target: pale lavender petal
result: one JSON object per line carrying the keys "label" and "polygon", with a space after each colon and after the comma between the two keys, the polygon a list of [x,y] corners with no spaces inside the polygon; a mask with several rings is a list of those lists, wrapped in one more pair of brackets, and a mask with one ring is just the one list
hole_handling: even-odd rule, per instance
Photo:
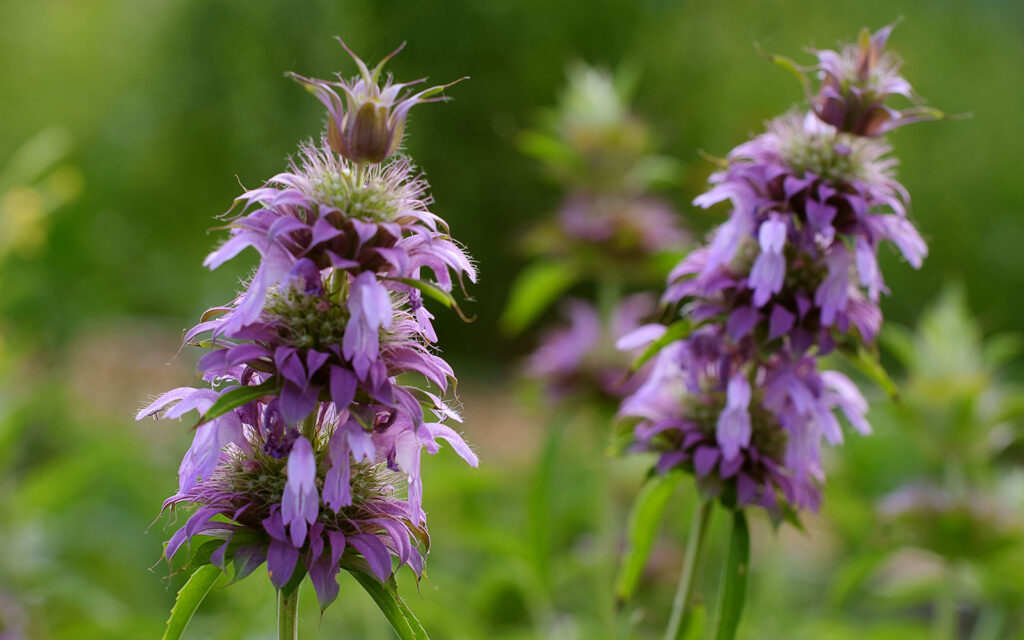
{"label": "pale lavender petal", "polygon": [[308,526],[316,521],[319,509],[319,497],[316,486],[316,459],[311,445],[305,437],[298,437],[292,446],[287,465],[287,479],[281,504],[281,516],[285,524],[289,526],[291,543],[296,547],[301,547],[306,537]]}
{"label": "pale lavender petal", "polygon": [[739,455],[740,448],[749,447],[751,434],[751,423],[748,409],[751,396],[751,388],[749,382],[743,374],[737,373],[730,379],[727,390],[727,403],[725,408],[719,416],[716,426],[716,439],[721,448],[724,460],[729,461]]}

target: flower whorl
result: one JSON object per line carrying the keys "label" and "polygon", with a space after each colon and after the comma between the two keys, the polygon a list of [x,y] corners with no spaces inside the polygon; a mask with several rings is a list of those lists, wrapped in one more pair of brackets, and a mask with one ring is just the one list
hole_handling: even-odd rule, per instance
{"label": "flower whorl", "polygon": [[[362,79],[352,84],[306,80],[329,109],[328,132],[318,145],[304,142],[289,169],[236,199],[244,208],[229,220],[230,238],[208,256],[204,264],[213,270],[251,246],[261,259],[244,291],[229,305],[212,309],[185,336],[185,343],[208,347],[198,367],[209,388],[180,388],[169,391],[139,413],[138,418],[157,414],[176,419],[195,409],[202,417],[179,470],[179,489],[164,505],[191,504],[199,508],[170,540],[164,554],[170,560],[196,535],[219,540],[208,562],[223,568],[231,561],[240,577],[266,561],[272,583],[280,589],[310,575],[323,608],[337,596],[339,568],[362,570],[385,582],[393,572],[392,557],[420,574],[427,545],[419,460],[422,449],[434,454],[443,439],[472,466],[478,458],[446,422],[461,420],[442,398],[455,374],[434,349],[433,315],[423,306],[423,293],[450,300],[454,281],[475,280],[475,269],[465,252],[449,235],[445,221],[429,210],[428,186],[406,157],[395,156],[408,109],[441,89],[398,100],[403,83],[376,87],[383,61],[371,74],[357,57]],[[348,109],[338,100],[324,100],[332,84],[342,87],[349,95]],[[376,131],[362,131],[367,122],[388,128],[385,145]],[[420,387],[436,386],[436,394]]]}

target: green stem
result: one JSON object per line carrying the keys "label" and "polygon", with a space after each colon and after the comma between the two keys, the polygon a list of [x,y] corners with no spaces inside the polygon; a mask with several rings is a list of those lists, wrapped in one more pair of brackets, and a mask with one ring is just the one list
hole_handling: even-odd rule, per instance
{"label": "green stem", "polygon": [[359,162],[355,164],[355,183],[357,188],[362,188],[365,177],[366,172],[367,164],[366,162]]}
{"label": "green stem", "polygon": [[297,640],[298,636],[298,628],[297,607],[299,592],[297,587],[290,594],[286,595],[283,589],[278,591],[277,609],[278,627],[278,640]]}
{"label": "green stem", "polygon": [[669,621],[664,636],[664,640],[677,640],[685,628],[684,621],[688,609],[698,564],[711,513],[712,501],[701,499],[697,506],[691,525],[691,529],[687,544],[683,565],[674,599]]}

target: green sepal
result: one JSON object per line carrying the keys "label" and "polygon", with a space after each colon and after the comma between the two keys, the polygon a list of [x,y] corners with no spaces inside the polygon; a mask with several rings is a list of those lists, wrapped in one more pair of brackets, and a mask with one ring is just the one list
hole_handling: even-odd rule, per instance
{"label": "green sepal", "polygon": [[179,591],[167,622],[165,631],[162,637],[163,640],[178,640],[196,611],[222,573],[217,567],[206,563],[197,569]]}
{"label": "green sepal", "polygon": [[805,72],[791,59],[787,57],[775,54],[768,53],[761,48],[759,44],[755,43],[755,47],[759,54],[788,71],[798,78],[808,98],[811,98],[811,86]]}

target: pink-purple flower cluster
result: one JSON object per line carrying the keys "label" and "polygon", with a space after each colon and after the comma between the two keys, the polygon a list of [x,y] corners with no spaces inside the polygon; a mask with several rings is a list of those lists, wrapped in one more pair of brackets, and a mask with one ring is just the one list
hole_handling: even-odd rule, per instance
{"label": "pink-purple flower cluster", "polygon": [[[366,104],[388,111],[403,85],[375,85],[383,62],[370,74],[357,58],[363,79],[343,86],[350,99],[348,108],[329,100],[329,132],[319,145],[305,143],[289,170],[237,198],[244,208],[229,221],[231,237],[204,262],[214,269],[250,246],[260,254],[260,263],[245,289],[231,304],[209,310],[184,340],[208,348],[198,366],[207,387],[169,390],[137,415],[179,418],[195,410],[200,416],[194,439],[179,468],[179,489],[164,505],[199,507],[168,543],[165,554],[171,560],[198,535],[216,540],[208,561],[222,568],[232,561],[238,579],[266,561],[272,583],[279,589],[310,575],[323,608],[337,596],[339,567],[361,569],[385,582],[393,572],[392,557],[420,574],[428,540],[422,506],[421,451],[435,453],[445,440],[472,466],[478,458],[447,423],[460,418],[442,399],[454,377],[451,367],[434,352],[435,334],[421,295],[450,296],[455,281],[475,280],[475,270],[461,247],[451,239],[444,221],[428,209],[427,185],[406,157],[394,156],[408,109],[427,93],[404,99],[382,123],[364,113]],[[380,127],[392,127],[386,146],[373,143]],[[302,79],[322,93],[331,93],[330,83]]]}
{"label": "pink-purple flower cluster", "polygon": [[653,372],[640,388],[623,402],[620,413],[633,428],[633,449],[660,453],[657,467],[663,471],[679,466],[693,471],[704,491],[740,505],[756,503],[777,512],[782,508],[817,507],[820,501],[821,443],[839,444],[844,436],[836,415],[841,412],[858,433],[869,433],[866,401],[851,380],[839,372],[822,370],[817,359],[839,347],[847,349],[873,342],[881,326],[880,293],[887,292],[876,255],[882,242],[892,243],[913,267],[919,267],[928,249],[906,214],[910,196],[894,176],[895,162],[877,127],[844,126],[856,110],[889,110],[881,101],[907,84],[880,50],[889,32],[885,28],[854,52],[817,52],[825,71],[822,95],[834,97],[841,86],[849,112],[838,122],[832,108],[789,113],[768,123],[766,132],[732,150],[723,169],[709,178],[711,188],[693,202],[700,207],[729,203],[729,219],[713,231],[708,243],[683,259],[670,275],[663,302],[677,306],[683,319],[671,327],[646,325],[619,342],[624,349],[667,342],[657,355]]}
{"label": "pink-purple flower cluster", "polygon": [[625,354],[613,348],[615,342],[629,334],[657,312],[657,300],[652,294],[641,293],[626,297],[616,307],[607,321],[602,319],[601,314],[591,303],[580,299],[569,299],[565,305],[567,324],[553,327],[544,333],[540,344],[530,357],[527,364],[527,374],[546,382],[547,391],[557,400],[570,395],[591,392],[617,400],[635,391],[642,380],[643,375],[626,376],[631,360],[639,353]]}

